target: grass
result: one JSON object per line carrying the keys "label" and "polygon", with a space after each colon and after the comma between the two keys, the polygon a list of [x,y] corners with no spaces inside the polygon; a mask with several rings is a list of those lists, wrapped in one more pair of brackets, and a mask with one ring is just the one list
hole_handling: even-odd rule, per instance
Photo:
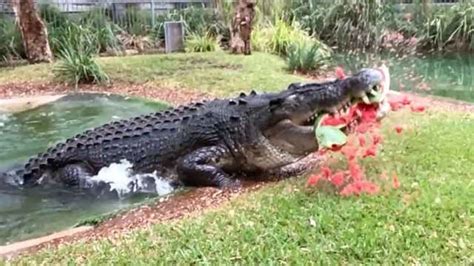
{"label": "grass", "polygon": [[[276,56],[262,53],[255,53],[251,56],[231,55],[222,51],[221,52],[161,55],[143,55],[124,57],[118,57],[98,58],[98,62],[114,83],[135,83],[140,84],[147,83],[156,87],[171,86],[187,89],[197,89],[217,95],[225,95],[243,90],[247,91],[251,89],[264,90],[278,90],[290,83],[304,80],[300,77],[286,73],[284,60]],[[0,85],[10,82],[18,82],[53,81],[51,70],[54,65],[42,64],[40,65],[31,65],[14,68],[0,68]]]}
{"label": "grass", "polygon": [[[220,208],[209,212],[197,218],[190,218],[171,223],[154,225],[150,228],[137,230],[130,234],[120,236],[117,241],[101,240],[89,244],[79,243],[17,259],[14,264],[64,264],[72,262],[98,264],[218,264],[322,264],[326,265],[363,263],[376,264],[469,264],[474,260],[473,200],[474,196],[473,170],[474,158],[474,139],[470,137],[474,129],[474,115],[454,112],[444,112],[440,109],[423,114],[414,114],[404,111],[392,114],[384,123],[385,142],[380,156],[365,163],[371,173],[384,169],[397,171],[401,184],[401,189],[373,197],[343,198],[330,194],[304,188],[305,178],[296,178],[266,187],[260,191],[244,195]],[[396,134],[392,127],[401,122],[409,127],[400,135]]]}

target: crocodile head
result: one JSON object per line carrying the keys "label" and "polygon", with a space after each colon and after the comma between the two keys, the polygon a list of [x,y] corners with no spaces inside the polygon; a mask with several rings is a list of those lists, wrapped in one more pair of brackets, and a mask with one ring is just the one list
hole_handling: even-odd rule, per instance
{"label": "crocodile head", "polygon": [[[291,84],[288,89],[276,95],[270,102],[270,108],[273,121],[267,128],[263,129],[264,134],[271,143],[288,153],[297,156],[304,155],[317,150],[319,145],[315,142],[314,131],[314,125],[318,118],[328,113],[347,112],[352,105],[360,102],[364,102],[368,104],[378,104],[380,110],[384,105],[385,97],[388,90],[389,82],[388,70],[384,65],[380,68],[368,68],[362,69],[355,74],[346,78],[323,83]],[[386,113],[380,112],[382,118]]]}
{"label": "crocodile head", "polygon": [[366,68],[351,76],[344,79],[338,79],[334,81],[325,83],[291,84],[288,89],[279,94],[270,101],[270,107],[273,117],[277,120],[291,120],[295,125],[306,126],[313,125],[317,117],[323,114],[341,112],[345,111],[353,104],[362,101],[368,104],[380,102],[385,90],[384,86],[387,84],[386,75],[382,69]]}

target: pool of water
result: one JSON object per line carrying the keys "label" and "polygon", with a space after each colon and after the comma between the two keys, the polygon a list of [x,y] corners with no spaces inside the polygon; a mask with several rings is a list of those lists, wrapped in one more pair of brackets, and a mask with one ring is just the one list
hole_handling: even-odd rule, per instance
{"label": "pool of water", "polygon": [[348,70],[354,71],[363,67],[370,67],[384,60],[390,68],[391,78],[391,89],[402,91],[412,91],[418,93],[435,95],[470,102],[474,102],[474,54],[424,55],[426,56],[416,56],[385,54],[359,54],[353,55],[339,54],[335,56],[337,64]]}
{"label": "pool of water", "polygon": [[[51,145],[90,128],[95,127],[116,119],[121,119],[157,111],[164,109],[166,106],[162,103],[147,101],[141,99],[97,94],[76,94],[67,96],[56,101],[30,110],[16,113],[0,113],[0,169],[22,162],[30,156],[42,151]],[[21,240],[42,235],[72,226],[84,219],[95,217],[123,208],[144,200],[147,196],[141,196],[119,200],[98,200],[68,191],[38,189],[16,190],[0,188],[0,245],[10,242]]]}

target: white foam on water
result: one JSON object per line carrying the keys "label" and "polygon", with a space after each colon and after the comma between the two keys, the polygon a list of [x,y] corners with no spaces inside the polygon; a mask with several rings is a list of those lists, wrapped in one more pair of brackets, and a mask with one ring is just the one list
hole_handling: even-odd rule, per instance
{"label": "white foam on water", "polygon": [[5,122],[7,122],[11,119],[11,115],[6,113],[0,113],[0,127],[1,127],[5,126]]}
{"label": "white foam on water", "polygon": [[[168,181],[157,176],[156,172],[151,174],[133,174],[131,170],[133,165],[128,161],[124,159],[119,163],[112,163],[110,166],[102,168],[97,175],[91,178],[93,181],[109,183],[111,192],[114,190],[118,193],[119,197],[123,197],[124,195],[131,194],[142,191],[146,191],[148,193],[155,193],[159,195],[165,195],[172,192],[173,188]],[[154,187],[149,188],[150,180],[151,177],[154,181]]]}

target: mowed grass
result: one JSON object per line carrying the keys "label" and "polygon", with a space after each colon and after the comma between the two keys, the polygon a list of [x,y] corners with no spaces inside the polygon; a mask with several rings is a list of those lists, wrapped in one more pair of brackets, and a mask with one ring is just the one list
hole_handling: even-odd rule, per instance
{"label": "mowed grass", "polygon": [[[240,91],[248,91],[252,89],[268,91],[283,89],[290,83],[305,80],[301,77],[287,73],[284,60],[276,56],[263,53],[255,53],[251,56],[234,55],[222,51],[209,53],[190,53],[126,56],[128,57],[110,57],[98,58],[99,63],[109,75],[114,84],[126,84],[130,83],[151,85],[157,88],[164,87],[173,87],[211,93],[217,96],[221,96]],[[45,82],[55,80],[52,71],[54,64],[40,64],[16,67],[0,68],[0,84],[15,82]]]}
{"label": "mowed grass", "polygon": [[[259,191],[243,195],[223,206],[201,216],[164,224],[157,224],[147,229],[140,229],[111,241],[106,239],[87,244],[78,243],[19,258],[14,264],[31,264],[40,263],[44,265],[74,263],[121,265],[173,265],[196,264],[211,265],[236,264],[244,265],[265,264],[312,265],[359,264],[420,264],[467,265],[474,261],[474,180],[474,137],[474,114],[446,112],[439,108],[421,114],[411,113],[407,110],[391,114],[383,123],[385,141],[380,156],[363,162],[369,173],[397,171],[402,187],[379,195],[347,198],[305,187],[305,177],[294,178],[271,185]],[[394,126],[400,124],[406,127],[402,134],[395,133]]]}

